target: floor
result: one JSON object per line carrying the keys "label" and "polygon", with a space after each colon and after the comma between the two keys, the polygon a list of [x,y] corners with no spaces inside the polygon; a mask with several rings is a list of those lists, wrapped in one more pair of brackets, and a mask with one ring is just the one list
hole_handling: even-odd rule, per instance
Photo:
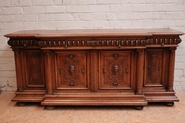
{"label": "floor", "polygon": [[0,123],[185,123],[185,92],[178,92],[177,95],[180,100],[180,102],[176,102],[174,106],[172,107],[168,107],[161,104],[151,104],[147,106],[142,110],[134,110],[133,108],[129,107],[57,107],[56,109],[52,110],[46,110],[41,106],[37,103],[33,103],[25,105],[27,106],[19,107],[15,106],[15,102],[11,102],[11,98],[13,98],[14,94],[12,93],[4,93],[0,94]]}

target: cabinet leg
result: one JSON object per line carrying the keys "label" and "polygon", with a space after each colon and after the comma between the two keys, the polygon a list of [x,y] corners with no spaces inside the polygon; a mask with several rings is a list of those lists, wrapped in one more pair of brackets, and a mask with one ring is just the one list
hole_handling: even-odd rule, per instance
{"label": "cabinet leg", "polygon": [[47,110],[51,110],[55,109],[55,106],[45,106],[44,108]]}
{"label": "cabinet leg", "polygon": [[22,107],[20,106],[25,106],[26,104],[26,102],[18,102],[17,101],[16,106]]}
{"label": "cabinet leg", "polygon": [[137,110],[142,110],[144,106],[134,106],[133,108]]}
{"label": "cabinet leg", "polygon": [[164,105],[166,106],[170,106],[168,107],[174,106],[174,102],[165,102]]}

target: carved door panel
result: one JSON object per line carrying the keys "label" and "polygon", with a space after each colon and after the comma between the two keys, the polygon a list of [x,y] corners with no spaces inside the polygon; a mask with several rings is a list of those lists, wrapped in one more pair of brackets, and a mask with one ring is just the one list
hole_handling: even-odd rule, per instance
{"label": "carved door panel", "polygon": [[66,90],[87,90],[89,87],[87,75],[88,70],[87,61],[87,52],[80,51],[74,52],[76,51],[71,52],[73,51],[69,52],[56,52],[56,71],[57,75],[56,79],[57,81],[56,85],[57,89]]}
{"label": "carved door panel", "polygon": [[25,50],[24,53],[24,61],[23,59],[24,63],[25,66],[23,70],[24,71],[26,72],[22,72],[25,74],[25,81],[24,85],[26,89],[31,89],[35,88],[33,89],[45,88],[44,72],[43,55],[41,51],[37,50]]}
{"label": "carved door panel", "polygon": [[131,69],[131,52],[115,51],[101,51],[100,54],[100,72],[99,74],[100,78],[99,89],[119,89],[117,90],[124,89],[131,89],[130,77]]}
{"label": "carved door panel", "polygon": [[164,86],[165,82],[164,84],[165,78],[165,70],[166,68],[164,64],[168,64],[167,62],[165,63],[166,58],[165,51],[164,49],[147,49],[146,51],[145,60],[146,64],[145,69],[145,75],[144,86]]}

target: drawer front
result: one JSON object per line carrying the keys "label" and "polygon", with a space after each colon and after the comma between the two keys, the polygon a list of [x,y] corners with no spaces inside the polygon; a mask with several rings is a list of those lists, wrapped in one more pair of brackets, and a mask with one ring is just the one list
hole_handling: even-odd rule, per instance
{"label": "drawer front", "polygon": [[131,89],[130,77],[131,75],[131,52],[117,51],[102,51],[99,53],[100,59],[100,71],[99,75],[100,79],[99,85],[99,89],[119,89],[117,90],[124,89]]}
{"label": "drawer front", "polygon": [[81,90],[79,89],[85,90],[89,88],[89,85],[87,75],[88,70],[87,61],[87,52],[83,51],[76,51],[78,52],[73,51],[69,52],[64,52],[64,51],[62,52],[56,52],[56,88],[60,90],[60,89],[65,90]]}

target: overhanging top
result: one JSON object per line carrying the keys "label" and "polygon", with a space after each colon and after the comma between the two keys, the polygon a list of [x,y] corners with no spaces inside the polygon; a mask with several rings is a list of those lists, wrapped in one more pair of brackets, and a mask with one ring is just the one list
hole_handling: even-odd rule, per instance
{"label": "overhanging top", "polygon": [[5,37],[14,38],[22,38],[27,37],[43,38],[57,38],[74,37],[123,37],[140,36],[144,36],[161,35],[182,35],[185,33],[170,29],[165,28],[167,29],[79,29],[61,30],[25,30],[19,31],[5,35]]}

